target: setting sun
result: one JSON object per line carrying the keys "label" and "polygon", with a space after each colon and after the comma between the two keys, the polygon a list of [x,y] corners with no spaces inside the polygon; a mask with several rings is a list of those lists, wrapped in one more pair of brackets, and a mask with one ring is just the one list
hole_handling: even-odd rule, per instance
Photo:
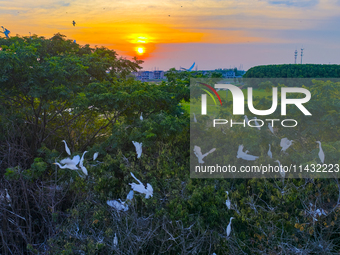
{"label": "setting sun", "polygon": [[144,48],[143,47],[139,47],[138,46],[137,51],[139,54],[143,54],[144,52]]}

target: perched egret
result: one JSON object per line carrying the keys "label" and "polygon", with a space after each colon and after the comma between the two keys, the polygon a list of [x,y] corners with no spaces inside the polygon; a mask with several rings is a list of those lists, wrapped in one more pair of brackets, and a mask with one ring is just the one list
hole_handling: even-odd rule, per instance
{"label": "perched egret", "polygon": [[228,195],[228,199],[226,201],[226,205],[229,210],[231,206],[231,204],[229,197],[228,192],[229,191],[226,191],[227,195]]}
{"label": "perched egret", "polygon": [[325,156],[321,146],[321,142],[319,141],[317,141],[315,142],[319,144],[319,151],[318,155],[322,163],[324,163]]}
{"label": "perched egret", "polygon": [[93,160],[96,160],[97,156],[98,158],[99,152],[95,152],[97,153],[94,153],[93,158]]}
{"label": "perched egret", "polygon": [[141,111],[140,120],[143,121],[143,118],[142,113]]}
{"label": "perched egret", "polygon": [[73,24],[74,27],[76,23],[73,19],[72,25]]}
{"label": "perched egret", "polygon": [[269,144],[268,156],[271,158],[272,158],[271,145]]}
{"label": "perched egret", "polygon": [[280,174],[282,177],[283,178],[285,178],[285,172],[282,167],[279,160],[274,161],[277,162],[279,164]]}
{"label": "perched egret", "polygon": [[234,220],[234,217],[232,217],[231,216],[230,221],[228,225],[226,230],[227,236],[228,237],[229,237],[231,230],[231,222],[233,218]]}
{"label": "perched egret", "polygon": [[203,158],[205,157],[216,150],[216,148],[211,149],[210,151],[202,155],[201,148],[198,146],[194,146],[194,153],[198,159],[199,164],[200,163],[204,163]]}
{"label": "perched egret", "polygon": [[134,195],[134,191],[132,189],[128,194],[126,200],[132,200]]}
{"label": "perched egret", "polygon": [[244,146],[243,145],[239,145],[238,151],[237,154],[237,158],[241,158],[245,160],[252,161],[257,159],[258,158],[260,157],[256,156],[255,156],[247,154],[248,151],[244,152],[243,151]]}
{"label": "perched egret", "polygon": [[133,174],[134,173],[131,173],[132,177],[140,184],[133,183],[129,183],[129,184],[133,190],[138,192],[141,193],[145,194],[145,198],[147,199],[153,196],[153,190],[152,186],[148,183],[147,184],[147,188],[145,188],[145,187],[141,181],[136,178]]}
{"label": "perched egret", "polygon": [[194,117],[194,122],[197,123],[197,119],[196,118],[195,113],[193,113]]}
{"label": "perched egret", "polygon": [[139,142],[132,141],[132,142],[134,145],[136,149],[137,157],[138,158],[140,158],[142,153],[142,143],[137,143]]}
{"label": "perched egret", "polygon": [[245,114],[244,118],[246,123],[247,126],[249,121],[249,120],[247,116]]}
{"label": "perched egret", "polygon": [[268,125],[268,127],[270,131],[274,134],[274,131],[272,126],[269,122]]}
{"label": "perched egret", "polygon": [[261,128],[258,122],[257,123],[257,119],[258,118],[254,117],[255,121],[253,122],[255,122],[255,126],[260,130]]}
{"label": "perched egret", "polygon": [[116,235],[116,232],[115,235],[113,243],[114,247],[117,247],[118,245],[118,239]]}
{"label": "perched egret", "polygon": [[52,163],[58,165],[59,167],[63,169],[66,168],[73,170],[78,170],[77,166],[75,166],[79,163],[80,159],[80,157],[81,156],[77,155],[72,158],[74,159],[67,158],[60,161],[60,163],[64,164],[63,166],[58,163]]}
{"label": "perched egret", "polygon": [[87,169],[83,166],[83,162],[85,153],[89,152],[87,151],[86,150],[83,154],[81,159],[79,165],[81,169],[85,175],[88,175]]}
{"label": "perched egret", "polygon": [[281,148],[282,147],[281,151],[285,151],[292,145],[293,141],[294,140],[289,140],[286,138],[282,138],[280,144]]}
{"label": "perched egret", "polygon": [[5,188],[6,192],[6,200],[9,205],[10,206],[11,206],[11,202],[12,202],[10,195],[9,196],[7,188]]}
{"label": "perched egret", "polygon": [[61,141],[65,143],[65,149],[68,155],[72,155],[71,154],[69,147],[67,145],[66,141],[64,140]]}
{"label": "perched egret", "polygon": [[125,205],[125,202],[122,202],[119,198],[118,200],[120,201],[114,200],[109,200],[108,199],[107,204],[110,206],[114,208],[118,211],[127,211],[128,209],[128,205]]}

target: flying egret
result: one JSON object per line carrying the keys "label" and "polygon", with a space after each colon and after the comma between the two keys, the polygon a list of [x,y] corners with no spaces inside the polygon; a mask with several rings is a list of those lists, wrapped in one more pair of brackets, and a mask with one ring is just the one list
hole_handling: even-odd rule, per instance
{"label": "flying egret", "polygon": [[245,114],[244,118],[246,123],[247,126],[249,121],[249,120],[247,116]]}
{"label": "flying egret", "polygon": [[140,120],[143,121],[143,118],[142,113],[141,111]]}
{"label": "flying egret", "polygon": [[294,140],[289,140],[286,138],[282,138],[280,144],[281,148],[282,147],[281,151],[285,151],[292,145],[293,141]]}
{"label": "flying egret", "polygon": [[216,150],[216,148],[211,149],[210,151],[202,155],[201,148],[198,146],[194,146],[194,153],[198,159],[199,164],[200,163],[204,163],[203,158],[205,157]]}
{"label": "flying egret", "polygon": [[72,25],[73,24],[74,27],[76,23],[73,19]]}
{"label": "flying egret", "polygon": [[64,140],[61,141],[65,143],[65,149],[68,155],[72,155],[71,154],[69,147],[67,145],[66,141]]}
{"label": "flying egret", "polygon": [[79,165],[81,169],[85,175],[88,175],[87,169],[83,166],[83,162],[85,153],[89,152],[87,151],[86,150],[83,154],[81,159]]}
{"label": "flying egret", "polygon": [[269,144],[268,156],[271,158],[272,158],[271,145]]}
{"label": "flying egret", "polygon": [[113,243],[114,247],[117,247],[118,245],[118,239],[116,235],[116,232],[115,235]]}
{"label": "flying egret", "polygon": [[229,197],[228,192],[227,190],[226,192],[228,196],[228,199],[226,201],[226,205],[228,208],[229,210],[231,206],[231,203]]}
{"label": "flying egret", "polygon": [[138,192],[141,193],[145,194],[145,198],[147,199],[153,196],[153,190],[152,186],[148,183],[147,182],[147,187],[146,189],[142,182],[135,177],[132,172],[130,172],[132,176],[139,184],[133,183],[129,183],[129,184],[133,190]]}
{"label": "flying egret", "polygon": [[237,158],[241,158],[245,160],[252,161],[257,159],[258,158],[260,157],[256,156],[255,156],[247,154],[248,151],[244,152],[243,151],[244,146],[243,145],[239,145],[238,151],[237,154]]}
{"label": "flying egret", "polygon": [[137,157],[138,158],[140,158],[142,153],[142,143],[137,143],[139,142],[132,141],[132,142],[134,145],[136,149]]}
{"label": "flying egret", "polygon": [[134,191],[132,189],[128,194],[126,200],[132,200],[134,195]]}
{"label": "flying egret", "polygon": [[98,158],[99,152],[95,152],[97,153],[94,153],[93,158],[93,160],[96,160],[97,156]]}
{"label": "flying egret", "polygon": [[321,146],[321,142],[319,141],[317,141],[315,142],[319,144],[319,151],[318,155],[322,163],[324,163],[325,156]]}
{"label": "flying egret", "polygon": [[270,131],[274,134],[274,131],[272,126],[269,122],[268,125],[268,127]]}
{"label": "flying egret", "polygon": [[125,202],[122,202],[121,199],[117,199],[119,200],[109,200],[108,199],[107,204],[110,206],[114,208],[118,211],[127,211],[128,209],[128,205],[125,205]]}
{"label": "flying egret", "polygon": [[67,158],[60,161],[60,163],[64,164],[63,166],[58,163],[52,163],[58,165],[59,167],[63,169],[66,168],[73,170],[77,170],[79,169],[76,165],[78,164],[80,160],[80,156],[78,155],[77,155],[72,158],[74,159]]}
{"label": "flying egret", "polygon": [[277,162],[279,164],[280,174],[282,177],[283,178],[285,178],[285,172],[282,167],[279,160],[274,161]]}
{"label": "flying egret", "polygon": [[253,122],[255,122],[255,126],[260,130],[261,128],[258,122],[257,123],[257,119],[258,118],[254,117],[255,121]]}
{"label": "flying egret", "polygon": [[194,122],[197,123],[197,119],[196,118],[195,113],[193,113],[194,117]]}
{"label": "flying egret", "polygon": [[228,237],[229,237],[231,230],[231,222],[233,218],[234,220],[234,217],[232,217],[231,216],[230,221],[228,225],[226,230],[227,236]]}

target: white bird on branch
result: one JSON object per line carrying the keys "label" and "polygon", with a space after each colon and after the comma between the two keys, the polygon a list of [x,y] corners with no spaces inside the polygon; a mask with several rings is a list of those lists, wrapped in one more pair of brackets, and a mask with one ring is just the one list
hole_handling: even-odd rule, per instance
{"label": "white bird on branch", "polygon": [[281,148],[282,147],[281,151],[285,151],[292,145],[293,141],[294,140],[289,140],[286,138],[282,138],[280,144]]}
{"label": "white bird on branch", "polygon": [[227,227],[226,232],[228,238],[231,232],[231,223],[233,218],[234,220],[234,217],[232,217],[231,216],[230,221]]}
{"label": "white bird on branch", "polygon": [[74,159],[67,158],[60,161],[61,164],[65,164],[63,166],[58,163],[52,163],[58,165],[59,167],[63,169],[66,168],[73,170],[77,170],[79,169],[76,165],[78,164],[80,160],[80,157],[81,156],[77,155],[72,158]]}
{"label": "white bird on branch", "polygon": [[277,162],[279,164],[280,174],[282,177],[283,178],[285,178],[285,172],[282,167],[279,160],[274,161]]}
{"label": "white bird on branch", "polygon": [[204,163],[203,158],[205,157],[216,150],[216,148],[211,149],[210,151],[202,155],[201,148],[198,146],[194,146],[194,153],[198,159],[198,162],[201,163],[199,164]]}
{"label": "white bird on branch", "polygon": [[72,155],[71,154],[69,147],[67,145],[66,141],[64,140],[61,141],[65,143],[65,149],[68,155]]}
{"label": "white bird on branch", "polygon": [[108,199],[107,204],[110,206],[114,208],[118,211],[127,211],[128,209],[128,205],[125,205],[125,202],[122,202],[121,199],[117,199],[120,201],[114,200],[109,200]]}
{"label": "white bird on branch", "polygon": [[142,153],[142,143],[137,143],[139,142],[132,141],[132,142],[134,145],[136,149],[137,157],[138,158],[140,158]]}
{"label": "white bird on branch", "polygon": [[229,210],[231,206],[231,203],[229,197],[228,191],[226,191],[227,195],[228,195],[228,199],[226,201],[226,205]]}
{"label": "white bird on branch", "polygon": [[143,121],[143,118],[142,113],[141,111],[140,120]]}
{"label": "white bird on branch", "polygon": [[94,153],[93,158],[93,160],[96,160],[97,156],[98,158],[99,152],[95,152],[97,153]]}
{"label": "white bird on branch", "polygon": [[9,196],[7,188],[5,188],[6,192],[6,200],[9,205],[10,207],[12,202],[10,195]]}
{"label": "white bird on branch", "polygon": [[271,145],[269,143],[269,148],[268,153],[267,153],[270,158],[272,158]]}
{"label": "white bird on branch", "polygon": [[258,129],[259,131],[261,128],[258,122],[257,123],[257,119],[258,118],[254,117],[255,121],[254,120],[255,124],[255,125]]}
{"label": "white bird on branch", "polygon": [[79,166],[85,175],[88,175],[88,173],[87,169],[83,166],[83,162],[85,153],[89,152],[87,151],[86,150],[83,154],[79,164]]}
{"label": "white bird on branch", "polygon": [[268,125],[268,127],[270,131],[274,134],[274,131],[272,126],[269,122]]}
{"label": "white bird on branch", "polygon": [[128,194],[126,200],[132,200],[134,195],[134,191],[132,189]]}
{"label": "white bird on branch", "polygon": [[255,156],[247,154],[248,151],[244,152],[243,151],[244,146],[243,145],[239,145],[238,151],[237,154],[237,158],[241,158],[245,160],[252,161],[257,159],[258,158],[260,157],[256,156]]}
{"label": "white bird on branch", "polygon": [[197,123],[197,119],[196,118],[195,113],[193,113],[194,117],[194,122]]}
{"label": "white bird on branch", "polygon": [[118,239],[116,235],[116,232],[115,235],[113,243],[115,249],[118,245]]}
{"label": "white bird on branch", "polygon": [[245,115],[244,117],[246,125],[248,125],[249,120],[247,116]]}
{"label": "white bird on branch", "polygon": [[323,151],[321,146],[321,142],[319,141],[317,141],[315,142],[319,144],[319,151],[318,155],[322,163],[324,163],[325,155]]}
{"label": "white bird on branch", "polygon": [[131,173],[132,177],[140,184],[133,183],[129,183],[129,184],[133,190],[143,194],[145,194],[145,198],[147,199],[153,196],[153,190],[152,186],[148,183],[147,184],[147,188],[145,188],[145,187],[141,181],[136,178],[132,172]]}

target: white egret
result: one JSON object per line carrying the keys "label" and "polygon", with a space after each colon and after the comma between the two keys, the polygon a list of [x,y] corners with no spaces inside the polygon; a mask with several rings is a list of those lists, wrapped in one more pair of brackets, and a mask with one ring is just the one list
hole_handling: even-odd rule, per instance
{"label": "white egret", "polygon": [[226,201],[226,205],[229,210],[231,206],[231,204],[229,197],[228,192],[229,191],[226,191],[227,195],[228,195],[228,199]]}
{"label": "white egret", "polygon": [[238,151],[237,154],[237,158],[241,158],[245,160],[252,161],[257,159],[258,158],[260,157],[256,156],[255,156],[247,154],[248,151],[244,152],[243,151],[244,146],[243,145],[239,145]]}
{"label": "white egret", "polygon": [[261,128],[258,122],[257,123],[257,119],[258,118],[254,117],[255,121],[253,122],[255,122],[255,126],[260,130]]}
{"label": "white egret", "polygon": [[97,153],[94,153],[93,158],[93,160],[96,160],[97,156],[98,158],[99,152],[95,152]]}
{"label": "white egret", "polygon": [[234,217],[232,217],[231,216],[230,221],[228,225],[226,230],[227,236],[228,237],[229,237],[231,230],[231,222],[233,218],[234,220]]}
{"label": "white egret", "polygon": [[11,206],[11,202],[12,202],[10,195],[9,196],[7,188],[5,188],[6,192],[6,200],[9,205],[10,206]]}
{"label": "white egret", "polygon": [[69,147],[67,145],[66,141],[64,140],[61,141],[65,143],[65,151],[66,151],[68,155],[72,155],[71,154]]}
{"label": "white egret", "polygon": [[319,144],[319,151],[318,155],[322,163],[324,163],[325,156],[321,146],[321,142],[319,141],[317,141],[315,142]]}
{"label": "white egret", "polygon": [[143,118],[142,113],[141,111],[140,120],[143,121]]}
{"label": "white egret", "polygon": [[246,124],[247,126],[249,121],[249,120],[246,115],[244,117]]}
{"label": "white egret", "polygon": [[205,157],[216,150],[216,148],[211,149],[210,151],[202,155],[201,148],[198,146],[194,146],[194,153],[198,159],[198,162],[201,163],[199,164],[204,163],[203,158]]}
{"label": "white egret", "polygon": [[87,151],[86,150],[83,154],[79,164],[79,166],[85,175],[88,175],[88,173],[87,169],[83,166],[83,162],[85,153],[89,152]]}
{"label": "white egret", "polygon": [[64,164],[63,166],[58,163],[52,163],[58,165],[59,167],[63,169],[66,168],[73,170],[77,170],[79,169],[76,165],[78,164],[80,160],[80,156],[78,155],[77,155],[72,158],[74,159],[67,158],[60,161],[60,163]]}
{"label": "white egret", "polygon": [[274,131],[272,126],[269,122],[268,125],[268,127],[270,131],[274,134]]}
{"label": "white egret", "polygon": [[196,118],[195,113],[193,113],[194,117],[194,122],[197,123],[197,119]]}
{"label": "white egret", "polygon": [[277,162],[279,164],[280,174],[282,177],[283,178],[285,178],[285,172],[282,167],[279,160],[274,161]]}
{"label": "white egret", "polygon": [[118,245],[118,239],[116,235],[116,232],[115,235],[113,243],[114,247],[117,247]]}
{"label": "white egret", "polygon": [[134,145],[136,149],[137,157],[138,158],[140,158],[142,153],[142,143],[137,143],[139,142],[132,141],[132,142]]}
{"label": "white egret", "polygon": [[153,190],[152,186],[148,183],[147,182],[147,187],[146,189],[142,182],[135,177],[132,172],[130,172],[132,176],[139,184],[133,183],[129,183],[129,184],[133,190],[138,192],[141,193],[145,194],[145,198],[147,199],[153,196]]}
{"label": "white egret", "polygon": [[272,158],[271,145],[269,143],[269,148],[268,153],[267,153],[270,158]]}
{"label": "white egret", "polygon": [[128,209],[128,205],[125,205],[125,202],[122,202],[121,199],[117,199],[120,201],[114,200],[109,200],[108,199],[107,204],[110,206],[114,208],[118,211],[127,211]]}
{"label": "white egret", "polygon": [[128,194],[126,200],[132,200],[134,195],[134,191],[132,189]]}
{"label": "white egret", "polygon": [[285,151],[292,145],[293,141],[294,140],[289,140],[286,138],[282,138],[280,144],[281,148],[282,147],[281,151]]}

